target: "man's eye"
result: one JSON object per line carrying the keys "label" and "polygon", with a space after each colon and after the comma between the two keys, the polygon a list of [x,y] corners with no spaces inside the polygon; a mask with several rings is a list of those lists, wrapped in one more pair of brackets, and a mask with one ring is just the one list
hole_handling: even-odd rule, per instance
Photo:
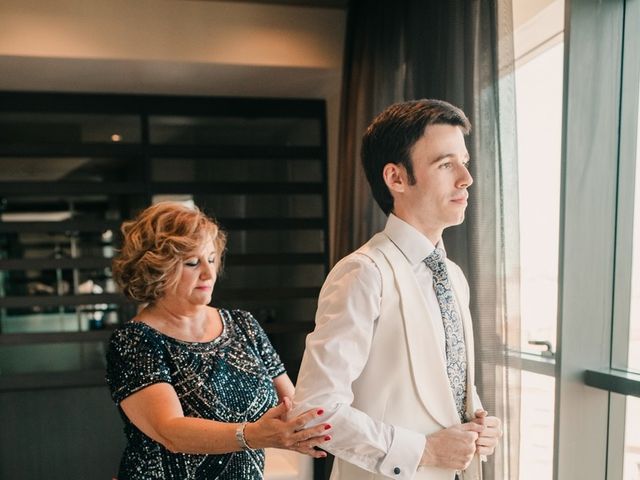
{"label": "man's eye", "polygon": [[440,166],[440,168],[446,169],[451,168],[451,163],[449,162],[445,162],[447,163],[442,163]]}

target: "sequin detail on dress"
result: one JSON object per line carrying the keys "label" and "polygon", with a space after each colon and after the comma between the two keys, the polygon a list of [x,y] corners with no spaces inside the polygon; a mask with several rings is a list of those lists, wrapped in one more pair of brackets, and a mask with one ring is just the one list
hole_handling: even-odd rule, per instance
{"label": "sequin detail on dress", "polygon": [[[277,396],[271,379],[285,372],[284,366],[261,327],[250,313],[237,310],[230,311],[219,309],[224,331],[212,342],[185,342],[166,336],[143,323],[130,322],[117,329],[112,335],[107,354],[107,381],[114,401],[117,405],[129,395],[149,385],[160,382],[171,383],[177,394],[185,415],[233,423],[257,420],[270,408],[277,404]],[[224,480],[255,480],[263,478],[264,450],[234,452],[219,455],[174,454],[138,430],[119,409],[127,439],[127,445],[123,454],[118,475],[119,480],[165,479]]]}

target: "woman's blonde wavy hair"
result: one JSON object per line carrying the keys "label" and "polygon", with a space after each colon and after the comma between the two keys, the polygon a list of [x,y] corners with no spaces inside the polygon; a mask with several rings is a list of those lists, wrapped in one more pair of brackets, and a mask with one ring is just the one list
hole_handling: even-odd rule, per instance
{"label": "woman's blonde wavy hair", "polygon": [[174,288],[178,282],[184,260],[198,252],[210,237],[214,243],[216,254],[216,266],[219,273],[222,263],[222,255],[226,245],[226,235],[213,220],[196,208],[179,203],[165,201],[151,206],[139,213],[137,217],[122,224],[123,244],[118,256],[112,262],[113,277],[126,296],[138,302],[152,304],[166,293]]}

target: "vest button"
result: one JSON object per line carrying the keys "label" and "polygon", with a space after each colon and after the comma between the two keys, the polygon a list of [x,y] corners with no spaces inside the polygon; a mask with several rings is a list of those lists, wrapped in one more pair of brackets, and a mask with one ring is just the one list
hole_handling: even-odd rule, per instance
{"label": "vest button", "polygon": [[393,473],[397,475],[401,473],[401,469],[399,467],[396,467],[393,469]]}

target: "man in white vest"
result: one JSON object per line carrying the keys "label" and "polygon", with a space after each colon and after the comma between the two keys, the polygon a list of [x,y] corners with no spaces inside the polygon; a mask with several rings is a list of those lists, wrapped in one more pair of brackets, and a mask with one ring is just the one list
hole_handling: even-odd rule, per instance
{"label": "man in white vest", "polygon": [[374,120],[363,137],[361,153],[363,166],[375,200],[389,217],[385,229],[352,254],[341,260],[329,274],[320,293],[314,333],[309,334],[298,378],[292,415],[320,406],[326,411],[319,421],[331,423],[330,440],[321,446],[335,456],[331,480],[416,479],[432,480],[481,479],[481,458],[493,453],[501,433],[500,421],[483,410],[474,385],[473,333],[469,307],[469,288],[461,269],[447,258],[442,240],[443,229],[463,222],[472,177],[468,170],[469,157],[464,138],[471,126],[463,111],[444,101],[421,100],[391,105]]}

